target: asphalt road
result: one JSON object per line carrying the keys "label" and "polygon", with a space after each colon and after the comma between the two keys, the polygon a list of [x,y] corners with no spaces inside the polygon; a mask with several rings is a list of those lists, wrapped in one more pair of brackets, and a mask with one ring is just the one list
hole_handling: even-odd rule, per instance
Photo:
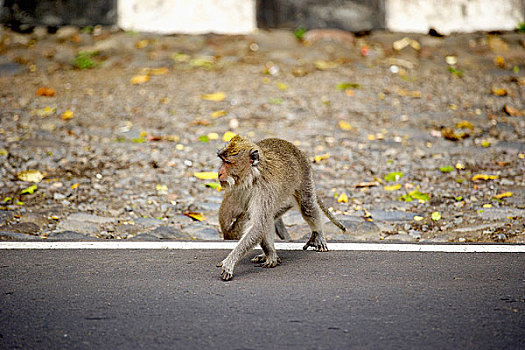
{"label": "asphalt road", "polygon": [[256,267],[246,258],[238,265],[233,282],[222,282],[215,264],[228,252],[219,250],[35,250],[0,251],[0,348],[51,349],[156,349],[426,349],[525,349],[525,254],[513,253],[502,254],[490,253],[480,254],[393,252],[327,252],[280,251],[284,263],[273,270]]}

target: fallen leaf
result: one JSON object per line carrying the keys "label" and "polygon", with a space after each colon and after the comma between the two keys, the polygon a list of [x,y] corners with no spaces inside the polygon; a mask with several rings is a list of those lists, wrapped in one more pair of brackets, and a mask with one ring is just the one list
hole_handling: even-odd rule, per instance
{"label": "fallen leaf", "polygon": [[481,174],[477,174],[472,177],[472,181],[483,180],[488,181],[486,180],[491,180],[498,179],[499,177],[499,175],[493,175]]}
{"label": "fallen leaf", "polygon": [[189,55],[182,53],[175,53],[170,57],[177,63],[184,63],[189,62],[191,57]]}
{"label": "fallen leaf", "polygon": [[380,185],[380,183],[376,181],[371,181],[373,182],[361,182],[353,186],[356,188],[362,188],[375,187]]}
{"label": "fallen leaf", "polygon": [[487,140],[482,140],[482,144],[481,142],[482,147],[490,147],[491,145],[491,143]]}
{"label": "fallen leaf", "polygon": [[346,89],[348,90],[344,90],[346,95],[351,97],[354,96],[355,96],[355,91],[353,90]]}
{"label": "fallen leaf", "polygon": [[472,131],[474,130],[474,126],[471,122],[464,120],[457,123],[456,122],[456,127],[459,129],[470,129]]}
{"label": "fallen leaf", "polygon": [[226,131],[223,136],[223,138],[222,138],[224,142],[229,142],[235,135],[236,137],[236,133],[235,133],[231,131]]}
{"label": "fallen leaf", "polygon": [[492,208],[492,204],[483,204],[483,206],[481,207],[486,208]]}
{"label": "fallen leaf", "polygon": [[506,96],[508,93],[506,89],[493,87],[491,88],[491,92],[493,95],[500,96]]}
{"label": "fallen leaf", "polygon": [[44,175],[38,170],[26,170],[18,173],[17,176],[18,179],[23,181],[30,182],[38,183],[39,182],[44,178]]}
{"label": "fallen leaf", "polygon": [[422,94],[421,95],[421,91],[417,90],[410,90],[398,89],[397,91],[398,95],[404,97],[421,98]]}
{"label": "fallen leaf", "polygon": [[51,97],[55,96],[55,94],[56,92],[54,88],[46,87],[41,87],[37,89],[36,95],[39,96]]}
{"label": "fallen leaf", "polygon": [[208,139],[211,140],[216,140],[220,137],[219,136],[218,134],[214,132],[211,132],[207,134]]}
{"label": "fallen leaf", "polygon": [[459,170],[463,170],[465,169],[465,165],[462,163],[459,162],[455,164],[455,168]]}
{"label": "fallen leaf", "polygon": [[75,113],[70,110],[66,110],[62,115],[62,117],[61,115],[62,120],[68,120],[72,118],[73,118],[74,114]]}
{"label": "fallen leaf", "polygon": [[170,70],[166,67],[161,67],[159,68],[144,68],[140,71],[145,75],[164,75],[168,73],[169,71]]}
{"label": "fallen leaf", "polygon": [[454,169],[454,167],[453,167],[449,165],[450,166],[440,167],[439,170],[440,172],[445,173],[449,173],[453,171]]}
{"label": "fallen leaf", "polygon": [[167,192],[168,190],[168,186],[166,185],[161,184],[157,184],[156,186],[156,190],[160,192]]}
{"label": "fallen leaf", "polygon": [[464,132],[455,133],[453,129],[448,127],[446,127],[441,130],[441,134],[445,139],[453,141],[459,141],[469,137],[470,136],[468,133]]}
{"label": "fallen leaf", "polygon": [[217,93],[205,94],[201,95],[201,99],[208,101],[212,101],[217,102],[223,101],[226,97],[226,94],[223,92],[215,92]]}
{"label": "fallen leaf", "polygon": [[149,75],[135,75],[130,79],[130,83],[136,85],[143,84],[149,81],[150,79]]}
{"label": "fallen leaf", "polygon": [[270,104],[279,105],[281,105],[284,101],[284,99],[280,97],[276,98],[270,98],[269,101]]}
{"label": "fallen leaf", "polygon": [[189,66],[208,69],[214,68],[213,67],[215,63],[213,57],[199,57],[192,59],[189,62]]}
{"label": "fallen leaf", "polygon": [[146,39],[142,40],[141,40],[136,43],[136,48],[141,49],[147,47],[149,45],[149,41]]}
{"label": "fallen leaf", "polygon": [[504,57],[500,56],[496,56],[494,59],[494,63],[500,68],[504,68],[505,66],[505,61]]}
{"label": "fallen leaf", "polygon": [[218,173],[216,172],[195,172],[194,175],[196,178],[206,180],[216,180],[218,177]]}
{"label": "fallen leaf", "polygon": [[448,67],[448,71],[454,75],[460,78],[463,77],[464,73],[464,72],[454,67],[450,67],[452,66]]}
{"label": "fallen leaf", "polygon": [[421,221],[425,218],[424,217],[415,215],[413,219],[416,221]]}
{"label": "fallen leaf", "polygon": [[434,221],[439,221],[442,217],[440,213],[436,211],[431,214],[431,219]]}
{"label": "fallen leaf", "polygon": [[331,61],[319,60],[315,60],[314,63],[315,67],[320,70],[325,70],[332,69],[336,68],[340,66],[340,63],[336,61]]}
{"label": "fallen leaf", "polygon": [[57,108],[55,107],[45,106],[47,107],[45,107],[41,109],[37,109],[32,111],[32,114],[41,117],[47,117],[51,116],[55,114]]}
{"label": "fallen leaf", "polygon": [[24,194],[32,194],[37,190],[37,186],[36,185],[32,185],[29,187],[24,189],[19,193]]}
{"label": "fallen leaf", "polygon": [[203,135],[199,137],[199,141],[201,142],[205,142],[203,143],[209,142],[210,139],[209,138],[207,135]]}
{"label": "fallen leaf", "polygon": [[217,110],[212,112],[211,117],[214,119],[216,119],[220,117],[225,116],[227,115],[227,111],[225,110]]}
{"label": "fallen leaf", "polygon": [[506,198],[509,197],[513,196],[513,193],[508,191],[494,196],[493,197],[493,198],[498,199]]}
{"label": "fallen leaf", "polygon": [[201,221],[206,220],[203,214],[198,212],[185,212],[184,215],[189,217],[195,220],[200,222]]}
{"label": "fallen leaf", "polygon": [[352,128],[352,127],[348,122],[341,120],[338,124],[341,129],[347,131],[351,130]]}
{"label": "fallen leaf", "polygon": [[283,90],[284,91],[289,89],[288,85],[282,82],[277,82],[277,87],[279,90]]}
{"label": "fallen leaf", "polygon": [[523,113],[518,109],[508,105],[505,105],[504,108],[505,113],[506,113],[511,116],[515,116],[519,117],[523,116]]}
{"label": "fallen leaf", "polygon": [[76,184],[71,185],[71,189],[77,189],[79,187],[79,183],[74,183]]}
{"label": "fallen leaf", "polygon": [[322,160],[328,159],[330,156],[329,152],[328,154],[327,152],[326,154],[314,156],[313,162],[316,163],[320,162]]}
{"label": "fallen leaf", "polygon": [[401,188],[401,184],[397,183],[399,184],[389,185],[383,186],[384,190],[389,191],[395,191],[400,189]]}
{"label": "fallen leaf", "polygon": [[342,82],[344,83],[339,83],[336,87],[337,90],[340,90],[357,89],[361,88],[360,84],[347,82]]}
{"label": "fallen leaf", "polygon": [[388,174],[383,178],[387,181],[398,181],[405,175],[401,172],[392,172]]}
{"label": "fallen leaf", "polygon": [[206,183],[205,186],[206,187],[210,188],[215,189],[218,191],[221,191],[222,189],[221,185],[219,184],[221,183],[215,182],[208,182],[210,183]]}
{"label": "fallen leaf", "polygon": [[344,192],[340,194],[337,200],[338,203],[348,203],[348,197],[346,193]]}

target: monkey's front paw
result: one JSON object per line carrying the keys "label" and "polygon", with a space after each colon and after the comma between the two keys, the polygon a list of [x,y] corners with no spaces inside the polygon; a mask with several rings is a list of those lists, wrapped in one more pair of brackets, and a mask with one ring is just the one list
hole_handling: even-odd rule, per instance
{"label": "monkey's front paw", "polygon": [[231,266],[226,262],[224,260],[220,263],[221,271],[220,275],[222,280],[227,281],[231,280],[233,277],[233,266]]}

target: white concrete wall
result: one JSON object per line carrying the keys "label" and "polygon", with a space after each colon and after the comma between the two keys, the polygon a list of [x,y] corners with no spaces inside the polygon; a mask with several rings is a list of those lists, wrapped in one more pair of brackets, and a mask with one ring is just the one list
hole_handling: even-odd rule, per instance
{"label": "white concrete wall", "polygon": [[452,32],[466,32],[500,30],[512,30],[516,28],[519,22],[524,22],[523,7],[525,3],[521,0],[386,0],[385,4],[386,16],[386,26],[389,30],[401,32],[415,32],[426,33],[431,27],[443,34],[448,34]]}
{"label": "white concrete wall", "polygon": [[255,0],[118,0],[118,9],[119,25],[122,29],[143,32],[150,32],[166,34],[179,33],[197,34],[208,33],[233,34],[247,34],[253,32],[256,28]]}

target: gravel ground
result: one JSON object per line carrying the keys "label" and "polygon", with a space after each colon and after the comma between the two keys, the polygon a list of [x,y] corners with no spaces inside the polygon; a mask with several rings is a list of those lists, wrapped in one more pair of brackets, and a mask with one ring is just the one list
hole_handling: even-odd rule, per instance
{"label": "gravel ground", "polygon": [[[431,242],[498,242],[525,243],[525,34],[516,32],[461,34],[444,37],[376,32],[358,38],[348,33],[309,32],[301,42],[290,31],[263,31],[247,36],[160,36],[122,32],[99,27],[82,29],[66,27],[53,34],[41,27],[26,35],[0,28],[0,240],[23,240],[131,239],[136,240],[182,239],[222,239],[216,215],[223,195],[214,186],[215,179],[198,179],[194,173],[216,171],[219,165],[215,151],[223,145],[223,135],[229,131],[258,139],[277,137],[293,141],[312,158],[319,194],[349,229],[344,235],[328,222],[325,226],[329,240],[375,241],[384,240]],[[309,236],[308,227],[295,210],[283,218],[294,241]]]}

